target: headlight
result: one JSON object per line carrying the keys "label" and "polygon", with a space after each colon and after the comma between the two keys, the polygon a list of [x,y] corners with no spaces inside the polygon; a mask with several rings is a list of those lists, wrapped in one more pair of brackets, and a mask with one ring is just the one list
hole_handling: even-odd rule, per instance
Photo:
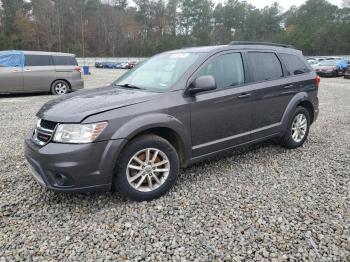
{"label": "headlight", "polygon": [[59,124],[55,132],[53,140],[56,142],[65,143],[90,143],[94,141],[102,132],[106,128],[108,124],[107,122],[99,122],[101,123],[85,124]]}

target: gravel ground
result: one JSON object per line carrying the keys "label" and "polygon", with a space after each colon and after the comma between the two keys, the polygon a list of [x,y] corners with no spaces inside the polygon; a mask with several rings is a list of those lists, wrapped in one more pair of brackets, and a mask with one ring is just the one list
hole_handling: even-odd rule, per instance
{"label": "gravel ground", "polygon": [[[338,78],[324,78],[320,87],[320,115],[318,121],[312,126],[307,143],[301,149],[287,150],[269,142],[235,152],[230,155],[195,165],[182,173],[175,186],[167,195],[155,201],[138,203],[121,199],[117,194],[97,193],[91,195],[54,193],[41,188],[31,177],[23,157],[23,139],[34,123],[36,111],[47,101],[54,97],[46,95],[21,95],[0,97],[0,248],[0,261],[13,260],[73,260],[164,261],[168,260],[225,261],[267,260],[278,261],[289,260],[350,261],[350,85],[350,81]],[[86,78],[86,87],[91,88],[111,81],[121,72],[114,70],[94,70],[92,75]]]}

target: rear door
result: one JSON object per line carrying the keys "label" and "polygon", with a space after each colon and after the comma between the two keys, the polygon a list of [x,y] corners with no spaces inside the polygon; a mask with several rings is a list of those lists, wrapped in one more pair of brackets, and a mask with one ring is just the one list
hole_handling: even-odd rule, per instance
{"label": "rear door", "polygon": [[290,100],[296,92],[297,85],[296,87],[293,82],[286,79],[282,64],[276,53],[272,51],[271,52],[263,50],[265,51],[249,51],[245,53],[250,75],[249,74],[252,90],[252,114],[251,139],[253,140],[269,136],[279,132],[281,127],[281,120],[284,112]]}
{"label": "rear door", "polygon": [[50,55],[32,54],[25,54],[25,64],[23,74],[23,82],[24,90],[29,92],[34,91],[38,91],[49,92],[51,87],[52,82],[55,80],[55,69],[52,63]]}

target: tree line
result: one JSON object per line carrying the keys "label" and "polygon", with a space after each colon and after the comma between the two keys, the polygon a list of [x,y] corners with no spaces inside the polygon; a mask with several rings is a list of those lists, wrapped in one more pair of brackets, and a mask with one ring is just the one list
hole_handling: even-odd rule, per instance
{"label": "tree line", "polygon": [[134,0],[133,2],[124,0],[0,0],[0,50],[11,49],[57,51],[74,53],[81,56],[149,56],[162,51],[184,47],[193,46],[226,44],[232,41],[266,41],[291,44],[300,49],[307,55],[323,55],[350,54],[350,8],[340,8],[324,0],[309,0],[299,7],[293,6],[288,10],[284,12],[277,2],[260,10],[245,1],[229,0],[222,4],[214,5],[211,0]]}

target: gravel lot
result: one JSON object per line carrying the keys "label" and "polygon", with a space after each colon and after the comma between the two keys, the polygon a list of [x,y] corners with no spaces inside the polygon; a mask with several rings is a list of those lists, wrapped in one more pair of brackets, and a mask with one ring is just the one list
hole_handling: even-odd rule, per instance
{"label": "gravel lot", "polygon": [[[320,115],[318,121],[312,126],[308,140],[304,147],[296,150],[287,150],[269,142],[233,153],[227,156],[202,163],[183,171],[174,188],[165,196],[155,201],[138,203],[121,199],[117,194],[97,193],[91,195],[54,193],[41,188],[31,177],[23,157],[23,139],[33,125],[36,111],[47,101],[54,97],[47,95],[9,95],[0,97],[0,261],[15,260],[84,260],[88,261],[103,260],[133,261],[138,260],[153,261],[180,260],[213,261],[270,260],[277,261],[289,260],[350,261],[350,81],[339,78],[323,78],[320,87]],[[86,88],[92,88],[112,81],[122,71],[112,70],[93,70],[93,75],[86,77]]]}

